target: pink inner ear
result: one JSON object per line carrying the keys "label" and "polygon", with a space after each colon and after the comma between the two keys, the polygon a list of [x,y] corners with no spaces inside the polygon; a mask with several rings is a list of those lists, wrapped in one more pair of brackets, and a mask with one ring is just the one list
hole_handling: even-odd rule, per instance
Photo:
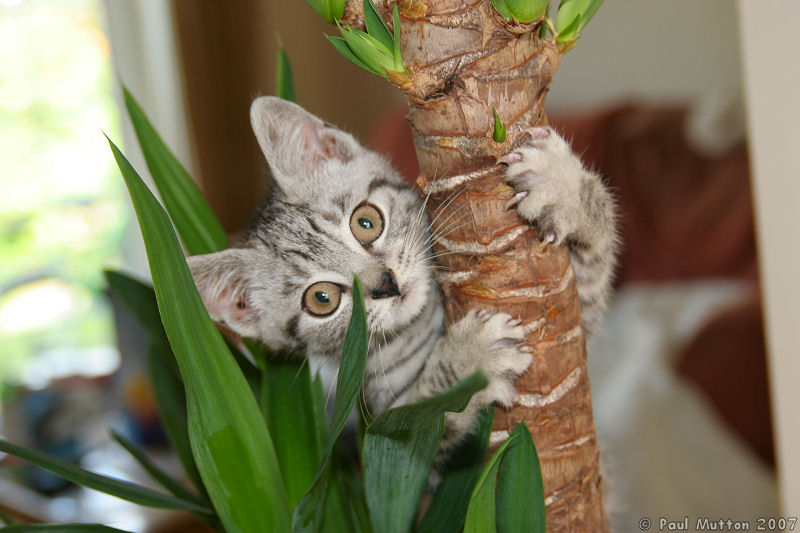
{"label": "pink inner ear", "polygon": [[351,154],[338,142],[334,136],[323,131],[324,126],[318,127],[312,123],[306,123],[303,127],[303,134],[304,144],[313,155],[324,161],[335,159],[345,162],[350,160]]}
{"label": "pink inner ear", "polygon": [[247,301],[246,293],[238,288],[239,280],[232,280],[232,287],[224,287],[214,300],[209,301],[204,298],[204,302],[212,318],[217,321],[223,321],[233,328],[236,323],[243,323],[249,321],[252,311]]}

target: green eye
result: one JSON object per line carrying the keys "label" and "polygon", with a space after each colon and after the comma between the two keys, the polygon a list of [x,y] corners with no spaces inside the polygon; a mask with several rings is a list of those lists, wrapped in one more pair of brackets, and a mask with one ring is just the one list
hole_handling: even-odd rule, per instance
{"label": "green eye", "polygon": [[362,217],[358,219],[358,223],[360,227],[366,230],[370,230],[374,228],[374,224],[371,219],[364,217]]}

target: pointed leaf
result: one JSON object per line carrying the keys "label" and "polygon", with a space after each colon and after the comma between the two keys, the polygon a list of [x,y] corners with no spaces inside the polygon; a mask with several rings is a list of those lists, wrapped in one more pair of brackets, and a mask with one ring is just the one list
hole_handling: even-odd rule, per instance
{"label": "pointed leaf", "polygon": [[119,271],[105,270],[103,274],[112,296],[131,312],[138,322],[144,328],[151,338],[166,337],[161,322],[154,291],[151,284]]}
{"label": "pointed leaf", "polygon": [[580,33],[583,29],[593,17],[602,4],[604,0],[591,0],[591,2],[581,16],[580,25],[578,30]]}
{"label": "pointed leaf", "polygon": [[162,322],[179,365],[186,391],[189,432],[192,451],[206,488],[227,533],[275,531],[288,531],[290,523],[288,502],[272,442],[248,384],[207,313],[198,293],[166,213],[116,146],[109,139],[109,144],[128,188],[143,234]]}
{"label": "pointed leaf", "polygon": [[199,497],[193,493],[159,467],[134,443],[115,431],[110,432],[113,439],[129,452],[131,455],[150,476],[153,480],[157,482],[175,496],[184,500],[192,501],[201,505],[206,506],[206,502],[201,501]]}
{"label": "pointed leaf", "polygon": [[444,427],[444,412],[449,411],[462,411],[467,405],[472,395],[486,386],[488,382],[483,374],[476,372],[450,389],[418,403],[394,408],[382,413],[368,429],[363,446],[363,461],[366,498],[374,531],[384,533],[406,533],[412,526],[433,462],[441,441]]}
{"label": "pointed leaf", "polygon": [[363,0],[363,10],[366,29],[368,34],[376,39],[388,49],[393,49],[394,45],[393,37],[385,23],[378,12],[372,0]]}
{"label": "pointed leaf", "polygon": [[562,33],[574,20],[579,19],[581,14],[587,10],[590,0],[561,0],[557,11],[556,20],[556,27],[559,33]]}
{"label": "pointed leaf", "polygon": [[498,533],[514,533],[520,531],[535,533],[545,533],[545,510],[543,485],[540,465],[532,437],[523,421],[511,432],[510,437],[515,439],[506,451],[499,472],[496,499],[496,516]]}
{"label": "pointed leaf", "polygon": [[496,533],[495,510],[495,491],[498,469],[502,458],[509,445],[516,438],[510,436],[498,449],[485,467],[473,491],[467,512],[463,533]]}
{"label": "pointed leaf", "polygon": [[461,533],[464,523],[467,509],[473,489],[482,472],[487,453],[494,412],[494,407],[480,412],[476,430],[470,433],[467,437],[452,454],[440,485],[424,518],[416,533]]}
{"label": "pointed leaf", "polygon": [[186,474],[196,487],[205,494],[205,488],[192,453],[188,429],[188,418],[185,392],[180,373],[176,368],[175,358],[168,341],[152,341],[148,349],[147,360],[160,420],[171,448],[177,456],[183,467]]}
{"label": "pointed leaf", "polygon": [[334,446],[355,404],[361,389],[366,363],[368,348],[367,330],[363,291],[358,278],[354,278],[352,290],[353,309],[344,344],[338,375],[332,424],[322,461],[311,487],[295,509],[292,521],[292,532],[319,532],[323,516],[331,458]]}
{"label": "pointed leaf", "polygon": [[160,137],[139,105],[128,90],[123,86],[125,103],[149,169],[167,210],[186,248],[189,255],[204,254],[220,250],[228,246],[227,236],[201,193],[188,174]]}
{"label": "pointed leaf", "polygon": [[333,23],[338,19],[342,18],[346,0],[305,0],[315,11],[329,23]]}
{"label": "pointed leaf", "polygon": [[341,55],[360,68],[374,74],[378,74],[355,55],[348,45],[343,37],[336,37],[325,35],[328,40]]}
{"label": "pointed leaf", "polygon": [[556,42],[560,44],[568,43],[575,41],[579,38],[578,30],[580,22],[580,16],[576,16],[565,28],[559,29],[556,38]]}
{"label": "pointed leaf", "polygon": [[196,487],[202,492],[204,488],[192,454],[189,441],[185,394],[182,379],[160,318],[154,289],[151,285],[120,272],[112,271],[104,271],[111,295],[123,304],[136,318],[149,334],[150,338],[147,355],[148,364],[160,420],[171,448],[176,454],[183,467],[186,474]]}
{"label": "pointed leaf", "polygon": [[393,40],[394,66],[394,71],[401,71],[405,70],[402,59],[401,49],[400,20],[398,7],[396,3],[393,9],[393,25],[394,29]]}
{"label": "pointed leaf", "polygon": [[506,137],[506,126],[502,123],[496,110],[493,107],[494,123],[493,140],[498,143],[504,142]]}
{"label": "pointed leaf", "polygon": [[12,455],[76,484],[95,490],[144,506],[167,509],[186,510],[210,516],[214,513],[207,507],[125,481],[94,473],[81,468],[71,463],[52,457],[41,452],[0,439],[0,451]]}
{"label": "pointed leaf", "polygon": [[276,95],[281,98],[288,101],[296,102],[296,97],[293,78],[292,68],[287,55],[284,49],[280,48],[278,52],[276,79]]}
{"label": "pointed leaf", "polygon": [[381,63],[381,52],[369,40],[369,36],[365,33],[358,30],[344,29],[340,27],[341,34],[351,51],[363,63],[367,65],[369,71],[377,75],[381,75],[385,77]]}
{"label": "pointed leaf", "polygon": [[294,508],[310,487],[322,458],[323,446],[319,446],[318,423],[315,417],[314,395],[308,364],[297,358],[292,359],[276,356],[267,360],[261,387],[261,402],[262,412],[275,447],[289,499],[290,508]]}

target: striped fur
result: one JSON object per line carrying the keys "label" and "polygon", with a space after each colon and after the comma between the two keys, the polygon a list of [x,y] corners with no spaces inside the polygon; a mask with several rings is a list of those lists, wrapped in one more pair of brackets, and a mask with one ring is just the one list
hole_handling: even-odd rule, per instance
{"label": "striped fur", "polygon": [[[352,307],[352,279],[356,274],[364,287],[369,337],[369,352],[364,388],[367,406],[374,416],[390,407],[419,400],[444,390],[479,368],[489,377],[490,385],[478,394],[464,413],[448,415],[444,448],[450,448],[470,427],[478,410],[494,402],[510,406],[515,398],[514,380],[531,363],[530,349],[523,345],[524,326],[509,315],[472,311],[446,330],[443,307],[433,273],[434,265],[427,213],[416,195],[384,158],[360,146],[350,135],[328,125],[293,104],[265,96],[254,101],[250,116],[256,137],[270,165],[273,184],[244,239],[229,250],[188,259],[193,276],[212,318],[242,335],[257,338],[271,348],[302,353],[332,388]],[[518,198],[520,214],[540,223],[544,231],[573,243],[576,272],[586,313],[604,306],[608,282],[606,272],[614,259],[606,249],[614,242],[613,223],[607,192],[579,166],[569,169],[580,177],[574,191],[562,202],[571,209],[576,202],[589,213],[573,212],[580,220],[579,230],[564,232],[562,216],[546,218],[531,216],[530,197]],[[324,316],[315,315],[305,307],[304,291],[317,282],[335,283],[342,291],[337,309]],[[360,243],[350,225],[352,213],[366,202],[380,213],[384,226],[379,238],[367,244]],[[520,191],[530,179],[522,151],[509,166],[509,178]],[[601,218],[612,227],[583,228]],[[552,151],[556,158],[569,158],[559,145]],[[395,286],[387,285],[387,271]],[[548,154],[547,146],[534,148]]]}

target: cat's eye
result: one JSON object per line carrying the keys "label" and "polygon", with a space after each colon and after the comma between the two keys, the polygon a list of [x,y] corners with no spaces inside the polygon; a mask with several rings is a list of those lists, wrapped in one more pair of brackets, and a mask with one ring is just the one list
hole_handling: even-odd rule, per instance
{"label": "cat's eye", "polygon": [[350,227],[351,231],[357,240],[363,245],[369,244],[375,241],[381,234],[383,230],[384,221],[381,213],[375,206],[365,203],[357,207],[351,216],[350,223]]}
{"label": "cat's eye", "polygon": [[341,290],[339,286],[330,282],[317,282],[308,287],[303,296],[303,308],[313,316],[326,316],[332,313],[338,308],[341,297]]}

